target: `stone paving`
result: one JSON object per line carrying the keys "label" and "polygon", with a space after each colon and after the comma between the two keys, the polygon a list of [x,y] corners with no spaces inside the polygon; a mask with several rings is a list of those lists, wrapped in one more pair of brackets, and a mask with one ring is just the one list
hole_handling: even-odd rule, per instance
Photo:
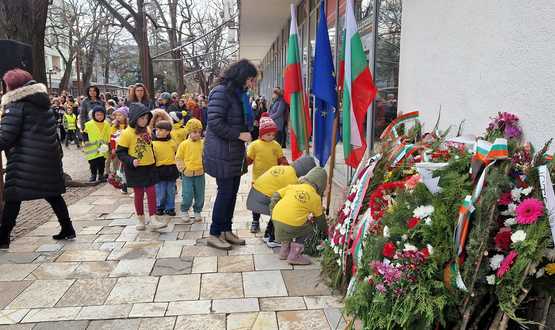
{"label": "stone paving", "polygon": [[132,198],[121,194],[107,184],[69,207],[79,237],[75,241],[55,242],[49,237],[57,232],[58,224],[54,218],[13,242],[8,252],[0,252],[0,329],[266,329],[344,329],[346,324],[341,312],[341,302],[321,280],[318,259],[310,266],[291,266],[278,258],[276,252],[266,247],[259,234],[253,235],[248,230],[252,215],[244,208],[251,178],[244,176],[235,213],[233,230],[248,243],[226,252],[206,246],[206,242],[216,187],[213,179],[207,177],[206,204],[203,223],[184,225],[179,217],[173,218],[169,227],[159,232],[136,232]]}

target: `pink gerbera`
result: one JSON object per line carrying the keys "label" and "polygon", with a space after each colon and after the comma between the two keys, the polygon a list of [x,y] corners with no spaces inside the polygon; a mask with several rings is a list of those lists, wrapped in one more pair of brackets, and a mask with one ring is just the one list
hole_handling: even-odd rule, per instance
{"label": "pink gerbera", "polygon": [[502,278],[510,269],[511,266],[517,258],[518,254],[515,250],[513,250],[509,252],[509,253],[502,261],[496,273],[497,278]]}
{"label": "pink gerbera", "polygon": [[516,209],[516,220],[518,224],[532,224],[536,222],[539,217],[543,215],[544,210],[544,206],[542,202],[537,199],[533,198],[527,198],[520,203]]}

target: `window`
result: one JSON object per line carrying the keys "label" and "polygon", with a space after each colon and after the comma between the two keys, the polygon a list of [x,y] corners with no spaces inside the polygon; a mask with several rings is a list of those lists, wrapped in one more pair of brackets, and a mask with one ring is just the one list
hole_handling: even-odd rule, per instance
{"label": "window", "polygon": [[55,71],[60,71],[61,69],[61,58],[58,56],[52,56],[52,64],[51,69],[53,69]]}

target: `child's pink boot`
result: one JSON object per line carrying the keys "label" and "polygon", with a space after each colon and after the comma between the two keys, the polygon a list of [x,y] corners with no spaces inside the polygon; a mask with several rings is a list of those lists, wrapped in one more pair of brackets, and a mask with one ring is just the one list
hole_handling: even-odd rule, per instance
{"label": "child's pink boot", "polygon": [[290,243],[288,242],[282,242],[282,244],[279,253],[279,259],[282,260],[286,260],[290,252]]}
{"label": "child's pink boot", "polygon": [[304,251],[304,245],[295,242],[291,242],[290,245],[290,250],[289,254],[287,258],[287,262],[292,265],[308,265],[312,263],[310,259],[306,256],[301,253]]}

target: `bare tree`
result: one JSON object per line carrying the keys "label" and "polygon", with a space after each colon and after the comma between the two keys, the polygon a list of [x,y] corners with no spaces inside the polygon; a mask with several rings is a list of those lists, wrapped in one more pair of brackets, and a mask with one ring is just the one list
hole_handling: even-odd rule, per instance
{"label": "bare tree", "polygon": [[147,28],[147,18],[154,21],[145,11],[145,0],[137,0],[134,6],[131,1],[121,0],[95,0],[100,4],[105,7],[119,24],[124,28],[132,35],[138,46],[139,50],[139,60],[141,69],[142,79],[148,90],[153,94],[153,73],[152,60],[149,48]]}
{"label": "bare tree", "polygon": [[36,81],[46,82],[45,60],[44,49],[44,41],[49,0],[20,0],[14,1],[8,0],[0,1],[0,39],[10,39],[20,41],[32,45],[33,68],[32,73]]}

